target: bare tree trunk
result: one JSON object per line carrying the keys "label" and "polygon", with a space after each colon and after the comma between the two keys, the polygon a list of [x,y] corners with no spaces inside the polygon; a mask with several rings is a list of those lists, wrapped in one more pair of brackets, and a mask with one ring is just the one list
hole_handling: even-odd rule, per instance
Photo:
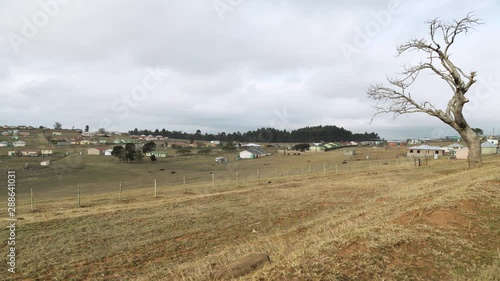
{"label": "bare tree trunk", "polygon": [[477,168],[482,165],[481,156],[481,138],[468,126],[463,129],[458,131],[466,143],[468,148],[468,159],[469,169]]}

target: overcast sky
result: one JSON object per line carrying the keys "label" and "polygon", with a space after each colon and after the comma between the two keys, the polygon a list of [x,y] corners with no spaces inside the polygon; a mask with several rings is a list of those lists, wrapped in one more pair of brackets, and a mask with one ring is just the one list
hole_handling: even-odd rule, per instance
{"label": "overcast sky", "polygon": [[[473,32],[459,38],[451,53],[457,65],[467,72],[477,71],[479,81],[470,91],[470,102],[466,115],[471,126],[481,128],[487,133],[500,130],[500,71],[498,67],[500,24],[500,1],[492,0],[461,1],[443,0],[404,1],[278,0],[249,0],[117,1],[61,0],[19,1],[0,1],[0,124],[44,126],[51,127],[57,120],[66,128],[84,128],[87,123],[92,131],[102,127],[110,130],[161,129],[208,133],[243,131],[266,127],[290,130],[306,126],[337,125],[355,132],[377,132],[385,139],[415,137],[437,137],[456,134],[440,121],[424,114],[401,116],[395,120],[389,115],[378,115],[370,125],[374,102],[367,98],[366,91],[368,87],[398,73],[402,65],[426,59],[424,54],[415,52],[395,58],[396,45],[410,39],[428,37],[426,20],[438,17],[444,20],[460,19],[472,11],[486,23]],[[426,73],[410,92],[419,101],[432,100],[442,107],[452,94],[445,82]]]}

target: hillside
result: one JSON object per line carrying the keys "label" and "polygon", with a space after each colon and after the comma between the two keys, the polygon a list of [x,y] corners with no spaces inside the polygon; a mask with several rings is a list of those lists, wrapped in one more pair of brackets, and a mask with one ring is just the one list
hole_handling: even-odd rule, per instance
{"label": "hillside", "polygon": [[[313,178],[260,184],[239,189],[208,194],[185,194],[181,196],[152,198],[144,196],[140,193],[124,202],[99,203],[104,195],[88,200],[83,208],[75,208],[71,199],[62,199],[50,207],[30,214],[28,201],[20,202],[18,274],[10,276],[12,280],[210,280],[211,274],[233,261],[250,253],[267,253],[272,261],[241,280],[497,280],[500,275],[500,202],[499,198],[500,178],[500,158],[486,158],[484,167],[472,171],[466,170],[464,162],[428,167],[407,167],[342,175],[317,176]],[[6,229],[1,229],[0,237],[6,237]],[[3,243],[1,251],[7,252]]]}

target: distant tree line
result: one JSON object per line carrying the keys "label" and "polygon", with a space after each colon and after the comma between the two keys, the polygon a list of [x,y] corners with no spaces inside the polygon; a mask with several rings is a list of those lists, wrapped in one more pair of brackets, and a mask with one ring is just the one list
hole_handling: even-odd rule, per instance
{"label": "distant tree line", "polygon": [[359,141],[376,140],[381,139],[377,133],[354,133],[341,127],[331,125],[326,126],[317,126],[301,128],[296,130],[289,131],[272,128],[262,128],[244,133],[238,132],[229,133],[221,132],[217,134],[202,134],[200,130],[197,130],[196,133],[189,133],[181,131],[157,130],[139,130],[136,128],[128,133],[131,135],[162,135],[160,136],[176,139],[188,139],[192,141],[198,140],[203,141],[219,140],[222,141],[255,142],[316,142],[323,141],[327,142],[334,141]]}

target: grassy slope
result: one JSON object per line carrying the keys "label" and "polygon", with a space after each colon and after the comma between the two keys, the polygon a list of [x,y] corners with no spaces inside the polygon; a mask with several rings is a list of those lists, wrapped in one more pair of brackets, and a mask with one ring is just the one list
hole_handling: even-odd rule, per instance
{"label": "grassy slope", "polygon": [[[244,280],[383,280],[496,280],[500,274],[500,203],[498,190],[500,186],[500,160],[490,157],[483,168],[472,171],[465,170],[465,163],[430,167],[413,167],[291,181],[260,185],[222,193],[153,198],[139,197],[121,204],[114,202],[77,209],[65,201],[59,201],[60,208],[55,207],[41,212],[23,213],[18,232],[19,254],[18,274],[12,279],[41,280],[208,280],[210,272],[250,252],[264,252],[270,255],[272,263],[251,275],[245,276]],[[6,237],[6,231],[2,228],[0,237]],[[5,264],[1,263],[0,271],[5,272]],[[4,243],[0,251],[7,252]]]}

